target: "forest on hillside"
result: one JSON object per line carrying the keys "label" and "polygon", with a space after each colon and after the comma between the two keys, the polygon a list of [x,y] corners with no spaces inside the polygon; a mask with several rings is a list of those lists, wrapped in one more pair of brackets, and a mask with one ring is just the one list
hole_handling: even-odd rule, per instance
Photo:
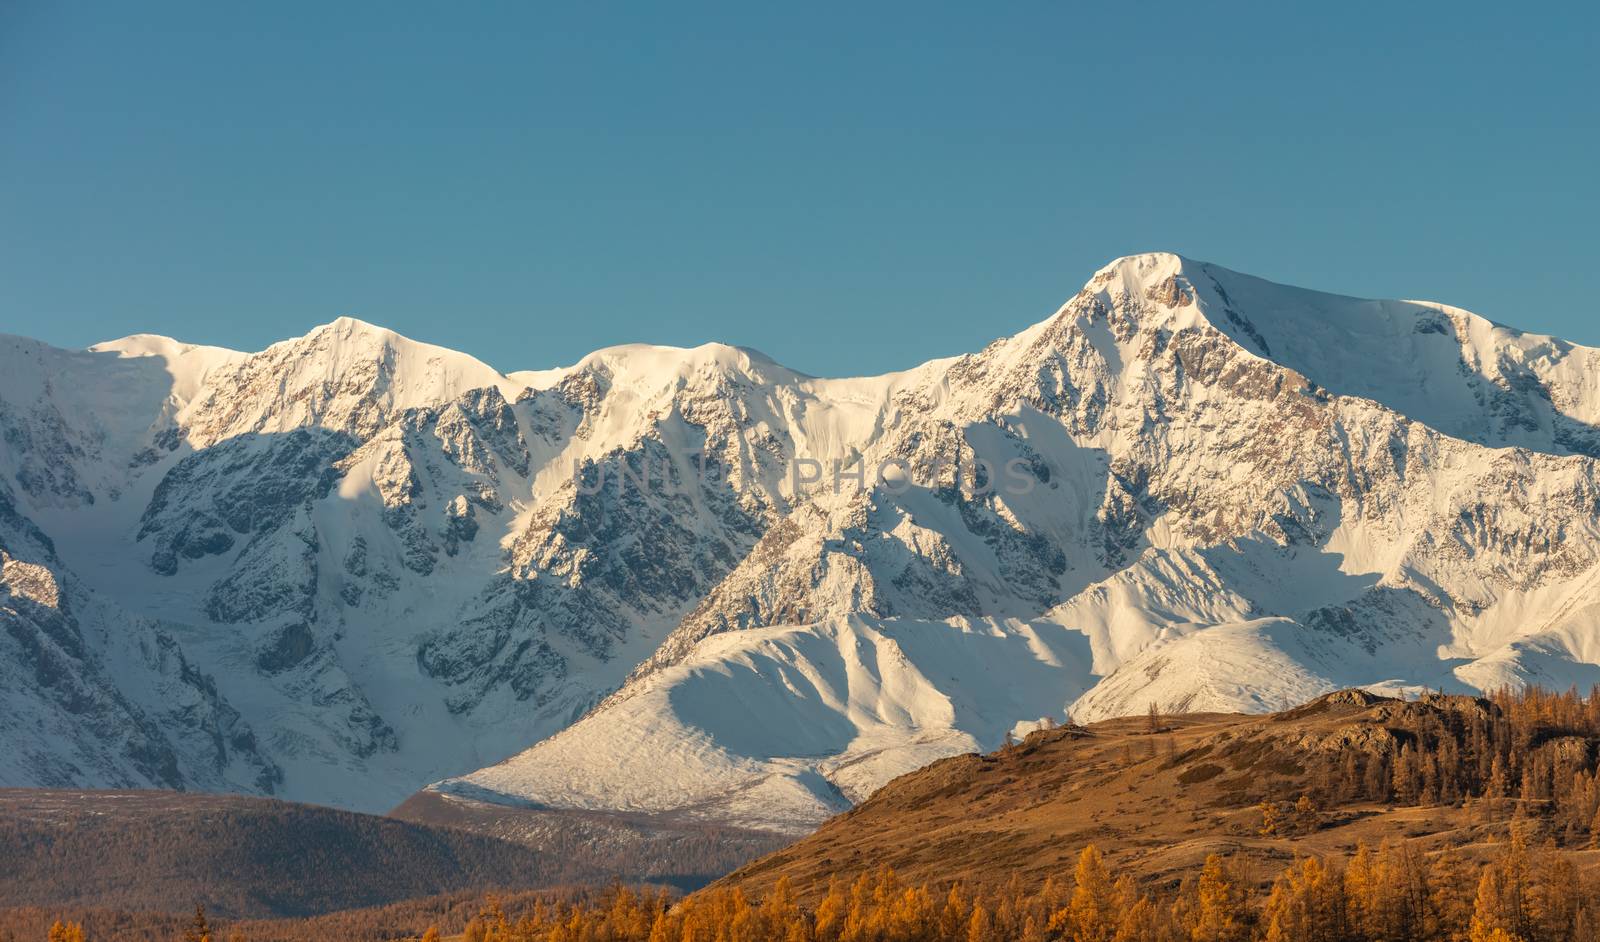
{"label": "forest on hillside", "polygon": [[0,789],[0,911],[8,907],[65,907],[129,913],[180,910],[197,904],[228,919],[302,918],[448,894],[502,892],[603,884],[620,877],[695,889],[756,855],[759,845],[747,848],[743,833],[730,829],[681,827],[666,841],[628,843],[587,838],[582,829],[545,828],[538,848],[483,832],[253,797],[160,791],[94,791]]}
{"label": "forest on hillside", "polygon": [[[686,897],[628,887],[468,899],[459,895],[439,907],[389,907],[310,920],[196,925],[172,918],[160,930],[120,931],[114,921],[38,909],[0,913],[0,942],[104,942],[192,937],[188,942],[321,942],[460,936],[463,942],[920,942],[1263,942],[1600,942],[1600,688],[1586,695],[1532,689],[1480,698],[1431,694],[1416,700],[1388,700],[1349,690],[1261,720],[1277,737],[1214,737],[1195,749],[1121,759],[1179,770],[1198,784],[1212,767],[1290,773],[1302,792],[1259,800],[1249,817],[1256,833],[1290,839],[1328,832],[1353,819],[1382,823],[1396,807],[1450,808],[1450,834],[1389,833],[1352,843],[1348,853],[1296,854],[1291,861],[1249,850],[1211,854],[1185,873],[1158,873],[1142,867],[1139,852],[1104,853],[1092,842],[1064,848],[1059,872],[1029,880],[999,868],[929,880],[906,880],[887,866],[845,877],[821,857],[801,859],[820,892],[797,893],[787,874],[757,888],[727,881]],[[1332,724],[1340,749],[1303,749],[1306,720],[1345,715],[1380,720]],[[1159,734],[1162,718],[1152,715],[1148,730]]]}
{"label": "forest on hillside", "polygon": [[[1093,845],[1083,848],[1071,873],[1032,888],[1017,881],[991,888],[905,884],[888,867],[847,884],[837,879],[815,906],[801,905],[785,879],[759,899],[737,890],[713,888],[675,902],[667,893],[643,894],[622,886],[571,901],[488,899],[461,929],[460,942],[1158,942],[1593,942],[1600,939],[1600,901],[1593,879],[1554,846],[1530,846],[1521,827],[1513,827],[1511,838],[1484,861],[1463,853],[1428,856],[1414,842],[1387,841],[1375,848],[1362,845],[1348,860],[1299,859],[1262,889],[1252,860],[1214,856],[1174,888],[1147,888],[1110,865]],[[250,938],[243,929],[213,928],[197,913],[178,937],[187,942],[241,942]],[[37,942],[97,942],[79,923],[57,922]],[[308,926],[303,942],[349,939],[333,925]],[[420,942],[438,942],[442,931],[434,924],[420,934]],[[0,942],[34,942],[1,930]]]}
{"label": "forest on hillside", "polygon": [[1600,937],[1600,897],[1569,856],[1549,847],[1532,848],[1517,828],[1511,839],[1481,865],[1458,853],[1430,857],[1411,842],[1386,842],[1375,849],[1363,845],[1345,862],[1303,858],[1281,872],[1265,890],[1259,889],[1251,860],[1213,856],[1175,888],[1141,888],[1132,877],[1116,872],[1093,845],[1083,849],[1071,874],[1033,888],[1014,883],[986,890],[902,884],[888,868],[846,884],[836,880],[815,907],[801,907],[784,881],[759,900],[736,890],[713,889],[673,905],[661,897],[641,897],[622,889],[590,905],[539,906],[513,920],[494,902],[465,929],[464,942],[985,942],[1402,942],[1592,942]]}

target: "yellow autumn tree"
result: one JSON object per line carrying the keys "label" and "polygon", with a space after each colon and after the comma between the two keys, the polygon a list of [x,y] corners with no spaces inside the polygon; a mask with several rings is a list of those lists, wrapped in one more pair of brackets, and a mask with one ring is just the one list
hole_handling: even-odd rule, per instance
{"label": "yellow autumn tree", "polygon": [[1485,867],[1478,883],[1469,930],[1469,942],[1490,942],[1498,931],[1513,940],[1531,939],[1534,934],[1530,863],[1524,831],[1514,827],[1508,844],[1498,858]]}
{"label": "yellow autumn tree", "polygon": [[787,932],[789,927],[801,919],[802,915],[789,877],[784,874],[773,887],[759,906],[758,921],[762,930],[771,938],[780,938]]}
{"label": "yellow autumn tree", "polygon": [[1337,871],[1315,858],[1300,859],[1275,881],[1263,911],[1267,942],[1340,942],[1348,937],[1346,922],[1346,904],[1342,877]]}
{"label": "yellow autumn tree", "polygon": [[1541,928],[1545,935],[1551,937],[1570,932],[1573,939],[1583,938],[1573,928],[1579,923],[1587,900],[1590,895],[1575,863],[1552,846],[1546,846],[1531,858],[1530,924]]}
{"label": "yellow autumn tree", "polygon": [[835,942],[840,938],[849,909],[849,904],[842,881],[836,876],[830,879],[827,892],[816,908],[815,915],[815,934],[819,942]]}
{"label": "yellow autumn tree", "polygon": [[978,902],[973,907],[967,926],[965,942],[997,942],[989,910],[982,902]]}
{"label": "yellow autumn tree", "polygon": [[938,921],[938,930],[939,938],[947,940],[963,939],[971,912],[971,903],[963,884],[957,883],[951,887],[946,896]]}
{"label": "yellow autumn tree", "polygon": [[1074,873],[1074,888],[1066,909],[1059,919],[1053,920],[1052,928],[1062,931],[1065,938],[1074,942],[1109,942],[1117,928],[1116,902],[1112,882],[1100,851],[1091,843],[1080,853]]}
{"label": "yellow autumn tree", "polygon": [[1189,933],[1193,942],[1241,942],[1249,936],[1249,911],[1247,895],[1244,887],[1219,854],[1212,854],[1206,858],[1196,885],[1192,926]]}
{"label": "yellow autumn tree", "polygon": [[1141,895],[1120,912],[1116,932],[1112,938],[1112,942],[1155,942],[1166,937],[1165,928],[1161,912],[1151,899]]}
{"label": "yellow autumn tree", "polygon": [[1344,886],[1347,914],[1347,922],[1356,938],[1378,938],[1378,914],[1373,911],[1374,884],[1376,879],[1373,869],[1372,851],[1365,841],[1361,841],[1345,867],[1344,876]]}

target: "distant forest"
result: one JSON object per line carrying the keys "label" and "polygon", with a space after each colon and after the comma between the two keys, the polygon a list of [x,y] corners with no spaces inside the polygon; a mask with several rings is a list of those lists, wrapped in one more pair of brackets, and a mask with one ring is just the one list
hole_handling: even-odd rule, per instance
{"label": "distant forest", "polygon": [[77,793],[68,791],[0,790],[0,911],[7,907],[93,909],[102,912],[178,912],[198,904],[229,919],[305,917],[455,893],[479,900],[486,891],[516,891],[605,884],[620,874],[655,871],[705,876],[687,883],[696,888],[752,857],[731,829],[681,827],[675,841],[640,848],[600,846],[559,828],[546,828],[540,848],[468,830],[245,796],[166,792]]}

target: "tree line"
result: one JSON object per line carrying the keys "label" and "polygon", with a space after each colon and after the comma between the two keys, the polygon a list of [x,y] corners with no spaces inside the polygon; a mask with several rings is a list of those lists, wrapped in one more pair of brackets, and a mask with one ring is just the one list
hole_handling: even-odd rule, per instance
{"label": "tree line", "polygon": [[1358,848],[1348,859],[1300,858],[1264,887],[1254,879],[1249,858],[1213,855],[1174,887],[1149,889],[1113,867],[1093,844],[1082,849],[1071,874],[1035,887],[904,884],[887,866],[848,883],[835,879],[815,905],[801,905],[785,879],[759,900],[733,890],[712,889],[674,903],[667,898],[618,888],[591,902],[536,906],[512,918],[494,900],[466,927],[463,942],[1002,942],[1524,942],[1595,942],[1600,939],[1600,897],[1566,854],[1549,845],[1532,846],[1520,827],[1485,861],[1457,852],[1429,855],[1416,842],[1392,841]]}
{"label": "tree line", "polygon": [[[786,878],[759,900],[734,890],[711,889],[675,902],[667,895],[616,887],[583,901],[536,901],[514,916],[492,897],[465,927],[464,942],[1037,942],[1600,942],[1600,895],[1571,859],[1551,845],[1532,846],[1520,827],[1485,861],[1458,851],[1429,855],[1415,842],[1390,840],[1374,847],[1363,844],[1347,859],[1300,858],[1263,889],[1253,877],[1251,860],[1213,855],[1173,888],[1144,888],[1127,873],[1119,873],[1093,844],[1083,848],[1069,877],[1030,888],[1015,880],[998,887],[905,885],[888,866],[846,884],[836,878],[815,905],[801,905]],[[182,936],[183,942],[221,942],[242,936],[215,932],[198,909]],[[80,924],[56,921],[46,942],[88,942]],[[439,942],[439,931],[430,927],[419,942]]]}
{"label": "tree line", "polygon": [[1320,806],[1375,802],[1412,806],[1455,805],[1486,821],[1516,816],[1537,816],[1553,827],[1563,844],[1587,843],[1600,835],[1600,755],[1594,746],[1600,738],[1600,686],[1583,696],[1575,689],[1556,693],[1535,687],[1519,691],[1499,690],[1483,698],[1432,694],[1416,702],[1396,701],[1380,707],[1390,713],[1384,722],[1392,737],[1375,747],[1320,752],[1305,758],[1304,792]]}

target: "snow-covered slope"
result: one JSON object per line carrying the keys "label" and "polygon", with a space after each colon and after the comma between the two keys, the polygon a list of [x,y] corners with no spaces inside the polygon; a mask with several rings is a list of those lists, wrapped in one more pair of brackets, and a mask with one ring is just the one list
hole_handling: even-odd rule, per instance
{"label": "snow-covered slope", "polygon": [[150,784],[258,791],[367,809],[387,807],[430,780],[439,794],[512,804],[616,811],[802,830],[905,769],[1045,723],[1163,709],[1274,709],[1343,685],[1472,689],[1532,680],[1562,685],[1600,681],[1600,351],[1513,331],[1441,304],[1356,300],[1280,286],[1170,254],[1113,261],[1052,317],[980,352],[881,377],[819,380],[733,346],[607,348],[570,367],[513,373],[346,318],[253,355],[138,336],[76,352],[0,338],[0,549],[7,557],[0,607],[4,784]]}
{"label": "snow-covered slope", "polygon": [[953,619],[948,622],[889,621],[849,616],[802,627],[752,629],[707,637],[685,658],[635,682],[633,695],[597,711],[518,757],[435,787],[448,796],[502,802],[510,796],[543,805],[559,795],[559,805],[802,832],[872,793],[882,782],[948,755],[977,750],[1011,732],[1028,732],[1059,713],[1063,697],[1082,691],[1091,682],[1082,635],[1055,625],[995,619]]}

